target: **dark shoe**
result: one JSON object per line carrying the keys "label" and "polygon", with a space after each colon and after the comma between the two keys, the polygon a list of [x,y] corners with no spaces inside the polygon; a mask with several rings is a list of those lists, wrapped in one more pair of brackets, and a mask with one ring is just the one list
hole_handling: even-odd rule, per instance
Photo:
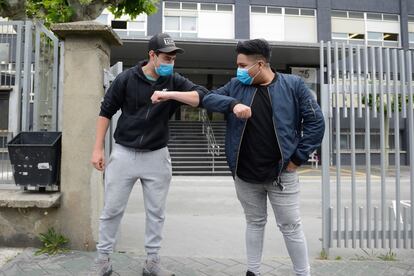
{"label": "dark shoe", "polygon": [[246,274],[246,276],[256,276],[253,272],[249,271],[247,271]]}
{"label": "dark shoe", "polygon": [[110,276],[112,273],[112,263],[110,259],[97,259],[99,258],[95,259],[94,263],[88,273],[88,276]]}
{"label": "dark shoe", "polygon": [[142,275],[145,276],[174,276],[176,275],[172,272],[164,268],[160,265],[160,261],[159,259],[157,260],[146,260],[146,262],[145,262]]}

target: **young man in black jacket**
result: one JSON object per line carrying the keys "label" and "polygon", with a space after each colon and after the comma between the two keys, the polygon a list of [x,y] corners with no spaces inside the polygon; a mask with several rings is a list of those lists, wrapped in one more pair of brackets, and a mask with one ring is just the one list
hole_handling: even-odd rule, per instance
{"label": "young man in black jacket", "polygon": [[[95,168],[101,171],[105,169],[105,197],[104,208],[100,217],[99,240],[97,247],[98,255],[89,275],[111,275],[112,267],[109,256],[113,251],[116,234],[134,183],[139,179],[142,184],[146,217],[145,240],[145,249],[147,253],[147,259],[144,265],[143,276],[171,276],[175,274],[161,267],[158,253],[160,248],[166,200],[172,174],[171,161],[167,146],[169,137],[168,120],[182,103],[197,107],[208,90],[195,84],[178,74],[172,72],[177,53],[183,53],[183,50],[177,47],[171,37],[167,34],[162,33],[152,37],[149,42],[149,60],[141,62],[137,65],[121,73],[114,81],[104,97],[97,123],[96,140],[91,161]],[[116,144],[108,161],[104,160],[104,138],[111,118],[120,108],[122,112],[114,134]],[[168,101],[152,104],[151,97],[156,90],[174,94],[176,101]]]}

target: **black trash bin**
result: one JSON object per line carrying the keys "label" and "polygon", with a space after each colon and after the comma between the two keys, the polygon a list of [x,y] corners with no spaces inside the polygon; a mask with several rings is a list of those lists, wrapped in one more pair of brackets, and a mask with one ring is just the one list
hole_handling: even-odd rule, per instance
{"label": "black trash bin", "polygon": [[25,190],[54,191],[59,190],[60,172],[61,148],[61,132],[21,132],[7,144],[11,163],[13,168],[13,173],[16,184]]}

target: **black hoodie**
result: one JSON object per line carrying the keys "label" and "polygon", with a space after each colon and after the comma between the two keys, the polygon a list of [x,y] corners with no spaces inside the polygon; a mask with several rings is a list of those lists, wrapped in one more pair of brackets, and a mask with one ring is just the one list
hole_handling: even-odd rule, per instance
{"label": "black hoodie", "polygon": [[170,118],[181,104],[180,102],[170,100],[152,105],[151,98],[154,91],[166,89],[168,91],[198,91],[200,98],[200,106],[204,96],[208,91],[203,87],[195,84],[177,73],[167,77],[160,76],[155,82],[149,81],[144,74],[142,68],[148,61],[144,61],[131,68],[124,71],[114,80],[106,93],[101,105],[101,110],[99,115],[110,119],[121,108],[122,113],[118,121],[114,136],[116,143],[120,144],[124,146],[144,150],[156,150],[166,146],[169,138],[169,133],[168,122]]}

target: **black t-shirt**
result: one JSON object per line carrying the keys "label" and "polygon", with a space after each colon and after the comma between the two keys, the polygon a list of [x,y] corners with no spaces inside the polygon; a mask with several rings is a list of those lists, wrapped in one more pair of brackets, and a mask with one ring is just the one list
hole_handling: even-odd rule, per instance
{"label": "black t-shirt", "polygon": [[[243,135],[239,155],[236,176],[247,182],[261,184],[272,182],[277,178],[278,172],[278,163],[281,158],[281,154],[276,135],[273,120],[273,114],[268,87],[257,85],[257,89],[251,106],[252,112],[252,117],[248,119],[246,127]],[[276,73],[272,83],[276,81],[277,76]]]}

